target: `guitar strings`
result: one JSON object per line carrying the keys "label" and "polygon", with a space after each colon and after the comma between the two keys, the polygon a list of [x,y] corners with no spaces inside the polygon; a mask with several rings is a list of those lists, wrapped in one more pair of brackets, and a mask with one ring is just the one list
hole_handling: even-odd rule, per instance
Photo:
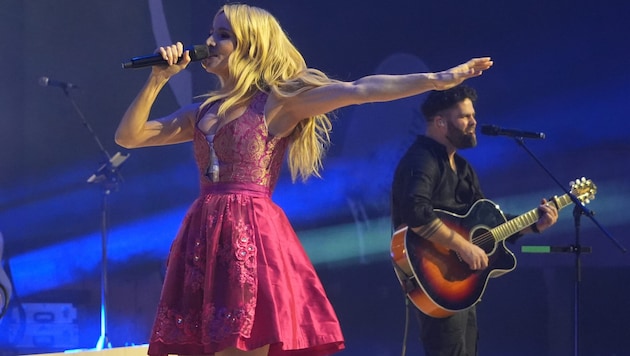
{"label": "guitar strings", "polygon": [[[498,242],[498,239],[494,235],[491,229],[481,234],[472,238],[472,242],[477,245],[486,243],[493,240],[494,243]],[[527,213],[523,214],[523,218],[528,224],[527,226],[533,224],[538,217],[536,213],[536,208]],[[511,225],[514,221],[508,221],[492,229],[495,230],[506,229],[510,229],[509,225]],[[529,220],[533,220],[530,224]],[[511,234],[507,235],[511,237]]]}
{"label": "guitar strings", "polygon": [[[503,227],[509,229],[513,221],[508,221],[480,235],[476,236],[471,239],[474,244],[484,244],[492,240],[496,243],[499,240],[492,234],[492,230],[499,230]],[[525,220],[528,226],[534,224],[539,217],[538,209],[534,209],[522,215],[523,220]],[[559,210],[568,204],[569,199],[567,195],[559,197],[553,197],[547,204],[553,203],[558,210]]]}

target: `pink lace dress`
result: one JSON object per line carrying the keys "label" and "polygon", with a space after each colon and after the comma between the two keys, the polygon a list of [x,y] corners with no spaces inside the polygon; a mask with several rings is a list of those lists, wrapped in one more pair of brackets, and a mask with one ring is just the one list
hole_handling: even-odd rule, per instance
{"label": "pink lace dress", "polygon": [[[250,350],[271,344],[269,355],[328,355],[345,348],[338,320],[310,261],[284,213],[271,199],[288,145],[288,138],[279,138],[268,134],[263,111],[267,95],[259,92],[242,116],[220,128],[210,144],[201,130],[196,129],[193,144],[201,182],[201,193],[189,209],[169,253],[166,275],[155,321],[150,339],[149,355],[211,355],[227,347]],[[213,165],[216,182],[212,180]]]}

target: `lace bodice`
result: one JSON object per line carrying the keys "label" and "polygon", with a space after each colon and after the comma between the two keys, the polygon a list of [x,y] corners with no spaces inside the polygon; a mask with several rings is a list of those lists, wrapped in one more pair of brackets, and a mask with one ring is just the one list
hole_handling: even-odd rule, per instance
{"label": "lace bodice", "polygon": [[[209,142],[204,133],[196,126],[193,143],[195,156],[200,175],[201,186],[216,184],[212,180],[213,162],[218,163],[218,177],[214,179],[218,182],[234,182],[259,184],[273,190],[277,181],[289,141],[288,137],[280,138],[269,134],[264,115],[264,108],[268,94],[259,92],[254,97],[243,115],[219,128]],[[203,117],[204,111],[202,111],[197,119],[197,123]],[[216,159],[212,159],[215,153]]]}

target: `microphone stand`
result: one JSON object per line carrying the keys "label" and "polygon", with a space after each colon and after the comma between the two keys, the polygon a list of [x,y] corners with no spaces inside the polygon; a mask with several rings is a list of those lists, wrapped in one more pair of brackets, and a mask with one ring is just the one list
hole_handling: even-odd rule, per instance
{"label": "microphone stand", "polygon": [[[574,297],[574,312],[573,316],[574,320],[574,343],[573,347],[574,355],[578,356],[579,352],[579,307],[580,295],[581,273],[581,253],[589,253],[593,250],[589,247],[580,245],[580,219],[582,215],[589,217],[602,232],[624,253],[628,252],[616,239],[609,234],[606,230],[594,217],[594,213],[587,208],[576,196],[566,189],[544,165],[528,148],[524,143],[523,137],[514,137],[516,141],[556,183],[571,199],[574,204],[574,208],[573,212],[575,229],[575,244],[567,246],[551,247],[544,252],[552,252],[573,253],[575,256],[575,274]],[[535,252],[543,252],[543,248],[539,250]],[[533,253],[535,249],[530,249]]]}
{"label": "microphone stand", "polygon": [[89,132],[100,150],[106,159],[96,171],[87,179],[87,183],[96,184],[100,185],[102,195],[101,208],[101,240],[102,258],[101,262],[100,325],[100,336],[96,344],[95,350],[99,350],[112,347],[107,331],[107,252],[108,230],[108,211],[109,213],[108,198],[112,191],[117,191],[120,182],[123,181],[122,176],[119,172],[119,168],[130,155],[117,152],[113,157],[107,151],[70,94],[68,85],[61,88],[62,89],[74,108],[84,126]]}

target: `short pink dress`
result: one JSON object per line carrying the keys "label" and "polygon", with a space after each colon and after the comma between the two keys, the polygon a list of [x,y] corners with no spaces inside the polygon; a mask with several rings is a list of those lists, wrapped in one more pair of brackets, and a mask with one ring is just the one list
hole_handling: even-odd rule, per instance
{"label": "short pink dress", "polygon": [[[165,279],[147,354],[157,356],[170,354],[189,355],[211,355],[227,347],[251,350],[270,344],[270,356],[291,355],[330,355],[345,347],[338,320],[313,267],[285,214],[271,199],[290,139],[269,135],[264,116],[264,110],[267,94],[260,92],[255,95],[245,113],[219,129],[210,144],[201,130],[196,129],[193,142],[196,161],[200,171],[201,193],[189,209],[170,250]],[[218,158],[218,173],[213,182],[208,173]]]}

